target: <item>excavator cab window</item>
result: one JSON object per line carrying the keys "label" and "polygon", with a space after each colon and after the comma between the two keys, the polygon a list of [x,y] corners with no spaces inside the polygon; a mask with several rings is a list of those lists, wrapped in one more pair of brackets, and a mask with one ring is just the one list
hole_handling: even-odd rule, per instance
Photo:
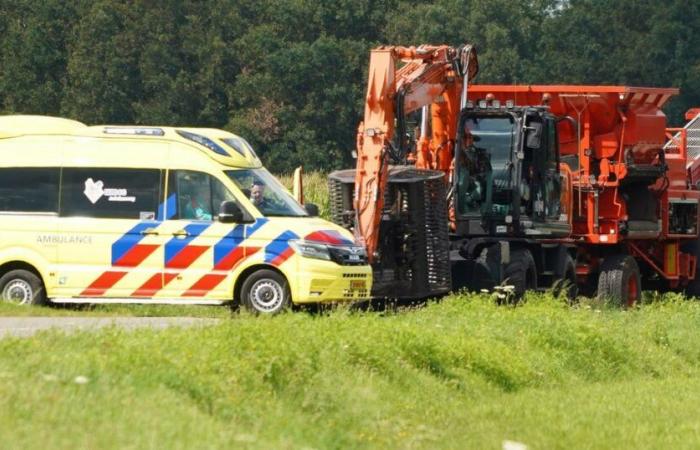
{"label": "excavator cab window", "polygon": [[[557,136],[557,124],[555,118],[547,114],[539,115],[527,116],[526,129],[528,133],[524,150],[525,158],[522,165],[523,171],[522,175],[521,196],[527,213],[536,221],[540,222],[558,220],[560,213],[560,204],[561,182],[559,172],[559,156]],[[527,161],[529,151],[533,156],[532,163],[528,165]],[[533,135],[539,135],[535,139]]]}
{"label": "excavator cab window", "polygon": [[538,149],[541,147],[543,126],[542,122],[536,121],[531,121],[529,125],[528,130],[526,144],[528,148],[533,149]]}
{"label": "excavator cab window", "polygon": [[545,151],[544,172],[546,200],[545,205],[545,214],[548,220],[559,220],[561,212],[561,178],[559,168],[559,149],[557,129],[557,122],[554,117],[548,116],[545,119],[547,134]]}
{"label": "excavator cab window", "polygon": [[461,123],[462,136],[458,145],[459,151],[457,161],[457,207],[460,214],[499,215],[507,215],[512,207],[511,171],[515,128],[515,120],[510,114],[474,113],[465,116]]}

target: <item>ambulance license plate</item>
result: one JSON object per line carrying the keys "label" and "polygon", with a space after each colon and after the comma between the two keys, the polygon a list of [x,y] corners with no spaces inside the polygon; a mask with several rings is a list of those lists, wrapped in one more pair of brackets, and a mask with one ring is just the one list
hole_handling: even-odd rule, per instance
{"label": "ambulance license plate", "polygon": [[351,280],[350,283],[350,288],[354,290],[360,290],[365,289],[366,283],[365,285],[365,280]]}

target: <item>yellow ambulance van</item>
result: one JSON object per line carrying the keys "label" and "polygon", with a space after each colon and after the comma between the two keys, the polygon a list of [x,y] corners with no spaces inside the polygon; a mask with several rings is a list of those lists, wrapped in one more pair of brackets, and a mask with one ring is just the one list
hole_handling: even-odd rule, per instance
{"label": "yellow ambulance van", "polygon": [[367,299],[371,285],[371,271],[363,248],[356,245],[348,231],[313,215],[313,206],[302,207],[264,167],[249,144],[239,136],[217,129],[128,126],[88,126],[72,120],[39,116],[0,116],[0,299],[21,304],[62,303],[106,303],[239,304],[257,313],[275,314],[294,304]]}

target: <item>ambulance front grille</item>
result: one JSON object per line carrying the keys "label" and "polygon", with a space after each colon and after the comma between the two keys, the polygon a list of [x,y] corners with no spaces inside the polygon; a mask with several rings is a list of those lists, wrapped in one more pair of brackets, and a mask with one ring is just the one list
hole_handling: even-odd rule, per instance
{"label": "ambulance front grille", "polygon": [[343,298],[349,299],[354,298],[360,299],[367,298],[369,297],[369,293],[367,289],[352,290],[350,289],[344,289],[343,292]]}

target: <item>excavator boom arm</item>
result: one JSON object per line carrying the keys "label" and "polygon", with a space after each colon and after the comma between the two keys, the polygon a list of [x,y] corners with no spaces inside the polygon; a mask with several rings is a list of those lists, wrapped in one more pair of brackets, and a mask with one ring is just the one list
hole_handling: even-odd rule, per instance
{"label": "excavator boom arm", "polygon": [[[364,118],[358,129],[357,142],[357,168],[355,178],[355,239],[366,247],[370,262],[374,261],[378,247],[381,213],[384,206],[383,194],[387,184],[388,165],[392,162],[390,157],[395,133],[396,120],[400,121],[409,113],[436,102],[453,104],[441,113],[433,113],[433,120],[440,119],[456,122],[457,109],[454,104],[460,92],[478,71],[476,53],[470,45],[457,48],[444,45],[436,46],[423,45],[418,47],[379,47],[371,52]],[[446,170],[445,159],[444,155],[438,168]],[[421,136],[424,148],[431,147],[425,137]],[[426,156],[418,158],[419,166],[426,163]],[[399,147],[397,157],[402,158],[406,156]],[[444,117],[447,110],[451,111],[452,117]],[[446,147],[440,143],[431,148],[440,148]],[[440,135],[439,139],[454,138]],[[438,127],[443,135],[445,127]]]}

